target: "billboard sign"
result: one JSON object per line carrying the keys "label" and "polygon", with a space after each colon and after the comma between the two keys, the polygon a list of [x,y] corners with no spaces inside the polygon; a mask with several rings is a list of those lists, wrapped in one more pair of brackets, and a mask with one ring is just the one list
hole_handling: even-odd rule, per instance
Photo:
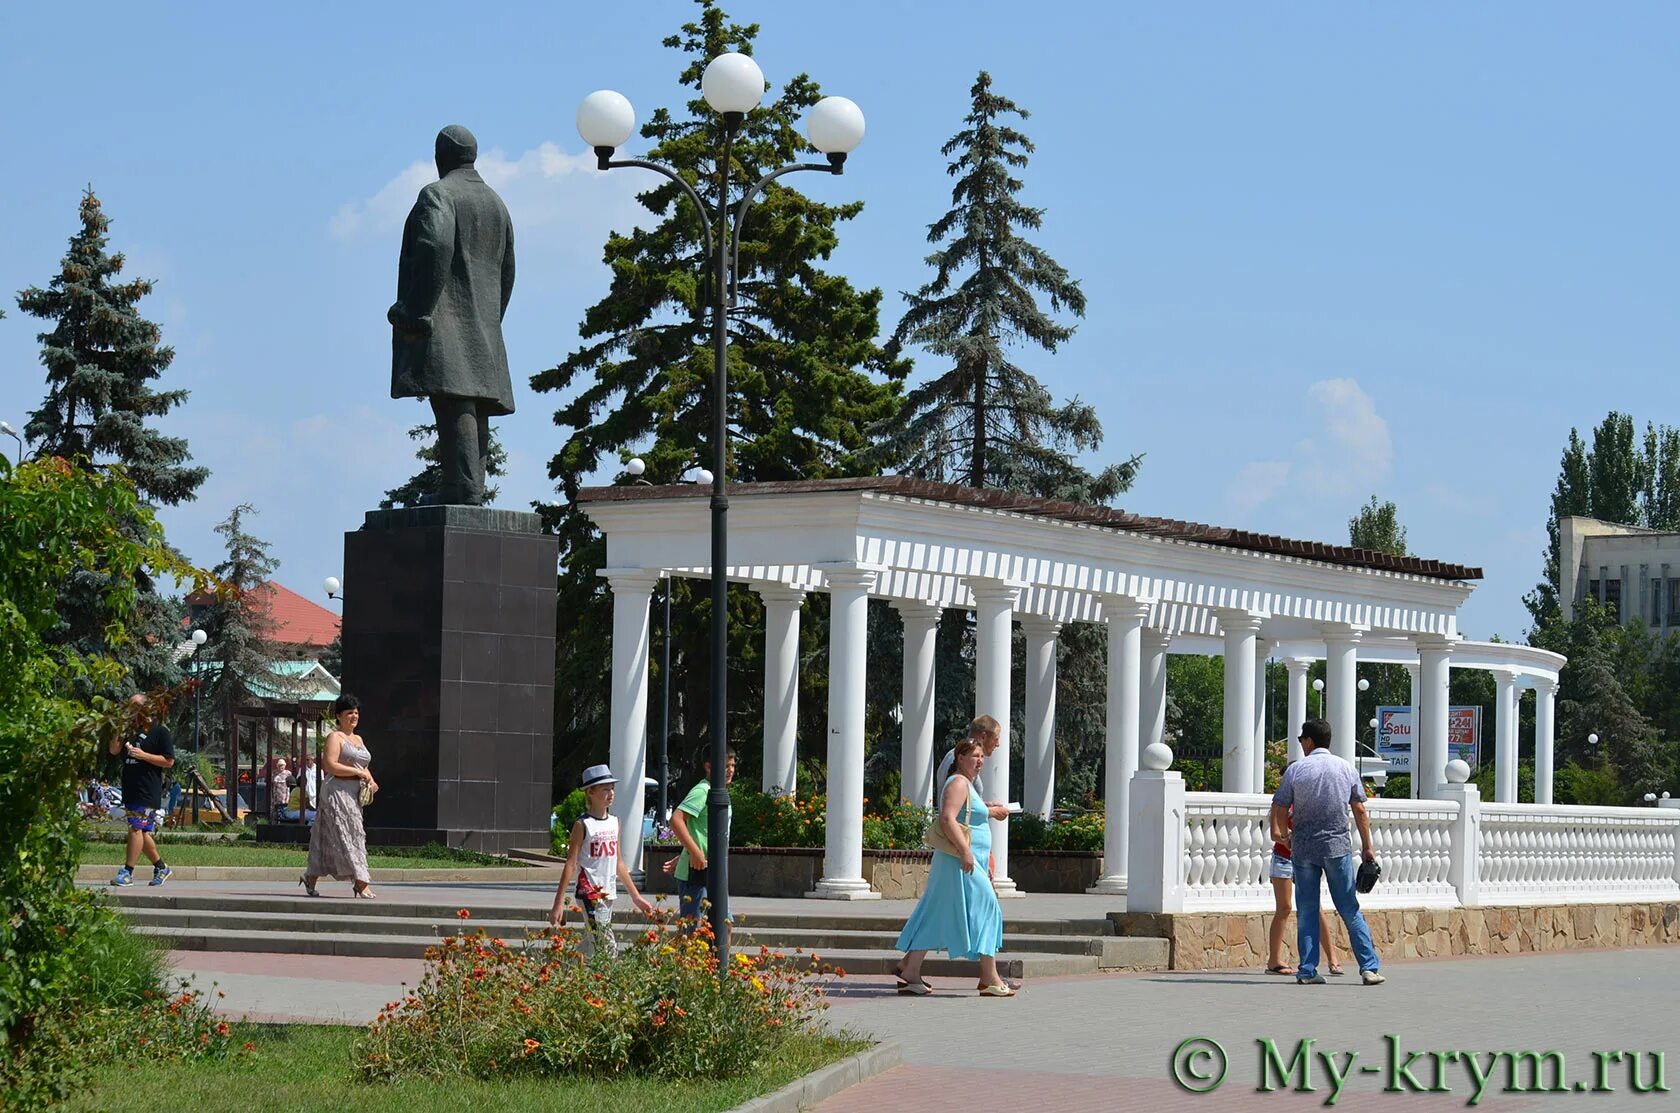
{"label": "billboard sign", "polygon": [[[1377,721],[1376,748],[1379,755],[1390,763],[1390,773],[1413,773],[1411,760],[1416,731],[1416,716],[1413,708],[1404,706],[1379,706],[1376,710]],[[1462,759],[1474,769],[1477,765],[1481,732],[1481,709],[1478,705],[1448,708],[1448,759]]]}

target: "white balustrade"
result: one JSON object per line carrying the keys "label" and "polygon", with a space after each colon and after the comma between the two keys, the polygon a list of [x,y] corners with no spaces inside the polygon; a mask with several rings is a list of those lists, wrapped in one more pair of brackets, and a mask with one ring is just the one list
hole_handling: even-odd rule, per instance
{"label": "white balustrade", "polygon": [[1672,900],[1680,896],[1676,857],[1680,850],[1680,812],[1667,809],[1508,804],[1482,804],[1480,868],[1482,902],[1487,905]]}
{"label": "white balustrade", "polygon": [[[1450,880],[1451,829],[1457,815],[1457,803],[1438,801],[1382,798],[1371,800],[1368,805],[1375,854],[1382,868],[1381,879],[1372,893],[1359,896],[1363,907],[1450,907],[1458,903],[1456,891]],[[1351,846],[1357,852],[1360,844],[1356,830],[1350,832]]]}
{"label": "white balustrade", "polygon": [[1272,846],[1269,821],[1270,796],[1216,792],[1186,792],[1185,797],[1184,882],[1185,910],[1222,910],[1236,911],[1272,908],[1274,899],[1267,872]]}

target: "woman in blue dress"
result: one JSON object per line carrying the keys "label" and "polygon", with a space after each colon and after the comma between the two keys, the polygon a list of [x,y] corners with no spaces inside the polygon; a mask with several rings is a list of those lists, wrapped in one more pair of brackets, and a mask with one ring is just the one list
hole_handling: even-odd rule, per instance
{"label": "woman in blue dress", "polygon": [[953,959],[979,959],[982,996],[1011,997],[1015,991],[999,976],[995,956],[1002,944],[1002,913],[987,871],[978,870],[977,864],[989,861],[991,838],[987,808],[971,784],[986,761],[979,742],[969,739],[956,745],[952,772],[943,789],[939,820],[954,846],[966,847],[960,856],[935,849],[926,889],[896,942],[905,955],[899,967],[899,993],[920,996],[932,991],[919,974],[927,951],[943,950]]}

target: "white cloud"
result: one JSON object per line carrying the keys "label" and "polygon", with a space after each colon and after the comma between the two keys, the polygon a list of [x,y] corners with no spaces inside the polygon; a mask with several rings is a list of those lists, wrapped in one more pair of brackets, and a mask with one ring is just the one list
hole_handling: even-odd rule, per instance
{"label": "white cloud", "polygon": [[[544,142],[513,159],[497,148],[481,154],[475,165],[486,181],[501,195],[513,219],[517,244],[535,237],[547,248],[552,238],[597,256],[608,229],[627,229],[647,213],[634,200],[635,194],[652,184],[643,173],[598,171],[593,153],[568,154],[552,142]],[[328,224],[333,237],[345,242],[374,237],[387,237],[400,229],[420,189],[438,177],[433,162],[420,159],[406,167],[365,200],[344,205]]]}
{"label": "white cloud", "polygon": [[1393,464],[1393,442],[1386,423],[1373,400],[1352,377],[1317,381],[1308,388],[1307,398],[1314,415],[1309,436],[1298,441],[1288,459],[1252,462],[1244,465],[1226,491],[1227,500],[1241,514],[1247,514],[1285,492],[1301,500],[1336,500],[1371,489],[1388,476]]}

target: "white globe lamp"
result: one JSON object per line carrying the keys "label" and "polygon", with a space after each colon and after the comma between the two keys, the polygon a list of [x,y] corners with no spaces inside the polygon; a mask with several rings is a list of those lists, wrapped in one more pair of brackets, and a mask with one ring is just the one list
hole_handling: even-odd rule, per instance
{"label": "white globe lamp", "polygon": [[605,152],[609,155],[628,140],[635,127],[635,112],[629,101],[619,93],[609,90],[599,90],[588,95],[579,106],[576,117],[578,131],[584,142],[599,153]]}
{"label": "white globe lamp", "polygon": [[645,473],[646,467],[645,463],[640,457],[633,457],[626,464],[626,473],[634,478],[639,478]]}
{"label": "white globe lamp", "polygon": [[339,578],[330,576],[324,580],[323,585],[325,591],[329,598],[333,598],[337,596],[341,589],[342,585]]}
{"label": "white globe lamp", "polygon": [[1357,681],[1357,687],[1360,692],[1368,691],[1370,687],[1370,680],[1362,678]]}
{"label": "white globe lamp", "polygon": [[191,635],[191,639],[195,646],[202,647],[208,641],[208,635],[203,629],[195,629]]}
{"label": "white globe lamp", "polygon": [[865,134],[865,120],[860,108],[848,98],[833,96],[823,98],[813,108],[807,120],[807,132],[812,145],[825,154],[843,159],[861,143]]}
{"label": "white globe lamp", "polygon": [[704,99],[715,110],[721,113],[746,114],[758,106],[765,90],[765,82],[761,69],[751,57],[737,52],[721,54],[709,63],[702,75],[701,88]]}

